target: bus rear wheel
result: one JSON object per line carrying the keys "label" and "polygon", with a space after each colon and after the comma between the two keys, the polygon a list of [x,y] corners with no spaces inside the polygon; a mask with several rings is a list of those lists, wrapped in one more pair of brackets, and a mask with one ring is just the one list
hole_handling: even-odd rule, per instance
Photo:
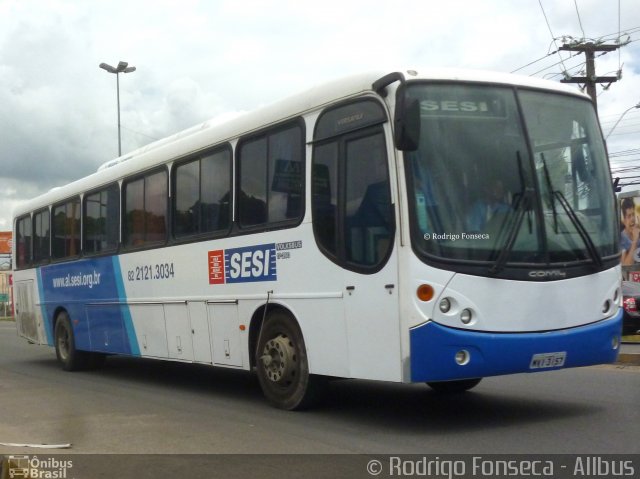
{"label": "bus rear wheel", "polygon": [[75,346],[75,337],[68,314],[63,310],[57,317],[54,334],[55,349],[57,358],[65,371],[74,371],[86,368],[87,360],[86,355],[82,352],[77,350]]}
{"label": "bus rear wheel", "polygon": [[308,361],[303,336],[296,322],[286,312],[276,311],[269,314],[262,326],[256,351],[256,358],[257,374],[263,393],[268,401],[277,408],[288,410],[300,410],[309,408],[317,403],[325,386],[323,377],[313,375],[309,373]]}
{"label": "bus rear wheel", "polygon": [[482,378],[475,378],[471,379],[457,380],[449,381],[427,382],[426,384],[430,387],[435,391],[440,393],[451,394],[461,393],[469,390],[475,387],[481,382]]}
{"label": "bus rear wheel", "polygon": [[74,333],[68,313],[63,311],[58,314],[55,327],[54,336],[56,355],[64,370],[69,371],[75,371],[87,369],[96,369],[102,366],[105,359],[105,355],[98,353],[93,353],[82,351],[76,349]]}

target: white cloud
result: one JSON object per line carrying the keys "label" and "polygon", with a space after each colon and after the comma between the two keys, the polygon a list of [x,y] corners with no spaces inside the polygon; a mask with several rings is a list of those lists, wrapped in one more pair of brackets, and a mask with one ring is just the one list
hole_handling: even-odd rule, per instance
{"label": "white cloud", "polygon": [[[232,116],[238,111],[248,111],[325,80],[360,71],[398,66],[454,66],[511,71],[539,58],[554,48],[538,0],[452,1],[399,0],[395,2],[331,0],[322,2],[235,0],[213,2],[192,0],[99,0],[85,3],[71,0],[1,0],[0,5],[0,171],[4,193],[0,197],[0,229],[9,228],[10,209],[19,201],[87,174],[117,155],[115,76],[97,68],[102,61],[114,65],[122,59],[137,67],[136,72],[120,76],[122,139],[123,153],[209,118]],[[640,41],[622,49],[620,59],[625,65],[623,78],[599,98],[602,115],[614,116],[640,100]],[[597,37],[618,31],[617,7],[604,8],[599,0],[577,1],[586,37]],[[573,2],[542,0],[553,34],[582,36]],[[632,0],[622,0],[622,30],[640,26],[640,3]],[[599,74],[618,69],[617,53],[597,59]],[[519,72],[529,75],[559,61],[556,54]],[[633,145],[633,136],[613,136],[609,149]],[[537,75],[561,73],[559,64]],[[585,61],[580,57],[570,60],[565,53],[567,67]]]}

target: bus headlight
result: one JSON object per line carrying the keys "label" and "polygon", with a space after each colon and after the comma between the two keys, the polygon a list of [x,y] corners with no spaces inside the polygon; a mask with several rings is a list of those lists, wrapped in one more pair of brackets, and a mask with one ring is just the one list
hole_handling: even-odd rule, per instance
{"label": "bus headlight", "polygon": [[460,314],[460,319],[462,323],[466,325],[470,323],[472,321],[473,317],[472,311],[469,309],[464,309]]}
{"label": "bus headlight", "polygon": [[456,363],[461,366],[467,365],[470,361],[470,353],[466,350],[461,350],[456,353],[455,358]]}
{"label": "bus headlight", "polygon": [[451,302],[448,298],[444,298],[440,301],[439,306],[439,308],[442,313],[448,313],[451,308]]}

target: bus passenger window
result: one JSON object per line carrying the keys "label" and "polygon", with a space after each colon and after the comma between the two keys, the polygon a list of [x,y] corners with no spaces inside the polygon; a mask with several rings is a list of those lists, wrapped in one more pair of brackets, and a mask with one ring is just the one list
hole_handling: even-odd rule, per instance
{"label": "bus passenger window", "polygon": [[241,226],[252,226],[262,224],[267,221],[266,204],[267,197],[266,184],[267,175],[266,140],[263,138],[258,140],[253,141],[243,144],[240,150],[240,170],[239,217]]}
{"label": "bus passenger window", "polygon": [[125,215],[125,221],[124,242],[126,246],[138,246],[144,244],[144,179],[140,179],[126,184],[124,189]]}
{"label": "bus passenger window", "polygon": [[231,154],[229,150],[224,150],[204,157],[201,161],[200,194],[200,226],[201,232],[210,232],[227,230],[230,224],[231,217],[230,213],[231,171]]}
{"label": "bus passenger window", "polygon": [[167,191],[167,175],[165,171],[159,171],[125,184],[124,188],[125,216],[124,224],[125,228],[123,241],[125,245],[134,247],[145,245],[149,243],[159,243],[164,241],[166,237]]}
{"label": "bus passenger window", "polygon": [[32,257],[32,225],[30,215],[17,220],[16,235],[16,262],[18,268],[23,268],[30,265]]}
{"label": "bus passenger window", "polygon": [[174,224],[174,234],[177,238],[219,231],[228,230],[230,219],[231,162],[231,155],[229,150],[225,149],[202,158],[178,165],[175,169],[175,198],[173,214]]}
{"label": "bus passenger window", "polygon": [[35,263],[39,263],[48,260],[50,255],[50,218],[49,209],[44,210],[34,214],[33,227],[34,236],[33,253],[33,258]]}
{"label": "bus passenger window", "polygon": [[300,217],[302,212],[303,170],[303,156],[301,128],[291,128],[269,136],[269,175],[268,182],[269,188],[268,217],[270,222],[283,221]]}
{"label": "bus passenger window", "polygon": [[200,183],[199,179],[200,171],[200,162],[197,160],[178,166],[175,171],[175,194],[174,213],[173,217],[174,221],[174,233],[176,237],[186,236],[196,234],[200,231],[198,223],[200,204],[199,198],[200,194]]}
{"label": "bus passenger window", "polygon": [[80,198],[75,198],[67,202],[53,207],[52,220],[52,249],[51,256],[55,259],[60,259],[76,257],[80,254],[80,235],[81,217]]}
{"label": "bus passenger window", "polygon": [[109,187],[101,191],[86,195],[84,199],[84,219],[83,223],[84,233],[84,253],[89,254],[112,250],[116,249],[118,244],[119,220],[119,188],[117,184],[114,184]]}
{"label": "bus passenger window", "polygon": [[280,129],[255,139],[251,139],[241,144],[239,151],[240,189],[238,201],[239,205],[239,219],[241,227],[255,226],[267,223],[277,223],[300,219],[303,213],[304,181],[304,153],[303,130],[299,125],[284,129]]}

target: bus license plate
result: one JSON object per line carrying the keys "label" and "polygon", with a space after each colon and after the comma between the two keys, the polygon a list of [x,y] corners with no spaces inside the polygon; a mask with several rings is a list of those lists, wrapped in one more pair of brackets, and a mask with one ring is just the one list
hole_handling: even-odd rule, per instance
{"label": "bus license plate", "polygon": [[566,357],[566,352],[557,352],[555,353],[549,353],[537,354],[533,355],[531,361],[530,365],[530,369],[536,369],[553,368],[565,366],[564,365]]}

